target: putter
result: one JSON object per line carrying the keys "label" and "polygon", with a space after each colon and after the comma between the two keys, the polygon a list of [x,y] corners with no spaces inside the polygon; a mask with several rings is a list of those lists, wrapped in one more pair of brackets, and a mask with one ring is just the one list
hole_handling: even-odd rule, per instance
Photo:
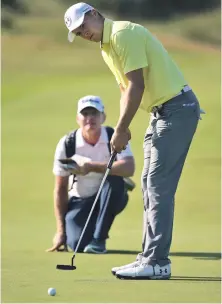
{"label": "putter", "polygon": [[76,268],[76,266],[74,264],[74,260],[80,244],[87,226],[94,209],[100,194],[107,177],[111,169],[113,163],[117,154],[118,153],[114,151],[111,156],[109,162],[108,162],[106,171],[101,183],[100,187],[98,191],[92,207],[86,222],[82,232],[80,236],[79,240],[74,251],[74,253],[71,260],[71,265],[66,265],[58,264],[56,267],[57,269],[62,270],[75,270]]}

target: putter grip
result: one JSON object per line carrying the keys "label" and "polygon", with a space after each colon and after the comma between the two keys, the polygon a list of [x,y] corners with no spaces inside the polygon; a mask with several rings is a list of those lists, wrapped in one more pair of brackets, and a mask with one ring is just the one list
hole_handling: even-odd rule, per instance
{"label": "putter grip", "polygon": [[115,150],[114,152],[112,152],[110,159],[107,165],[107,168],[110,169],[111,169],[113,163],[116,157],[117,153]]}

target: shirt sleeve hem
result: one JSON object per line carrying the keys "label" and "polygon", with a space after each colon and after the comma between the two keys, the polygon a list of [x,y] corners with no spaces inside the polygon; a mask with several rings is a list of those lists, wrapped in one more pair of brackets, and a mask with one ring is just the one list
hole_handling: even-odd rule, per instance
{"label": "shirt sleeve hem", "polygon": [[125,68],[124,71],[125,76],[126,74],[135,70],[138,70],[139,69],[148,67],[148,64],[146,63],[144,63],[136,66],[132,66],[128,68]]}

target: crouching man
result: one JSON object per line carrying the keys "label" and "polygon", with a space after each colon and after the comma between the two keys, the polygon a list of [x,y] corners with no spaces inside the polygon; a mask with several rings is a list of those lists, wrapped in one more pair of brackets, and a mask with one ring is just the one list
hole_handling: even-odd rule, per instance
{"label": "crouching man", "polygon": [[[53,241],[53,246],[46,251],[53,251],[60,250],[62,246],[69,247],[74,251],[89,214],[106,169],[107,164],[110,157],[110,141],[114,130],[110,127],[106,127],[102,126],[106,117],[102,100],[96,96],[87,96],[80,99],[78,103],[77,116],[78,129],[61,138],[56,148],[53,171],[55,178],[54,201],[54,209],[57,229]],[[135,168],[133,155],[128,144],[125,150],[118,154],[99,198],[86,229],[78,250],[79,252],[96,253],[106,253],[106,240],[109,236],[109,231],[117,214],[124,210],[128,201],[128,187],[135,187],[127,177],[133,176]],[[71,170],[64,167],[59,160],[66,158],[70,158],[76,161],[77,165],[75,169]]]}

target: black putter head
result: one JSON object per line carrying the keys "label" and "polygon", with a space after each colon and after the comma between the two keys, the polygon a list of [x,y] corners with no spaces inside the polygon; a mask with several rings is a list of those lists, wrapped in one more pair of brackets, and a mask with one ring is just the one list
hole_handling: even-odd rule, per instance
{"label": "black putter head", "polygon": [[76,266],[72,265],[60,265],[62,264],[56,266],[56,268],[60,270],[75,270],[76,268]]}
{"label": "black putter head", "polygon": [[74,264],[75,252],[74,255],[72,257],[71,261],[71,265],[67,265],[57,264],[56,268],[60,270],[74,270],[76,269],[76,265],[75,267]]}

